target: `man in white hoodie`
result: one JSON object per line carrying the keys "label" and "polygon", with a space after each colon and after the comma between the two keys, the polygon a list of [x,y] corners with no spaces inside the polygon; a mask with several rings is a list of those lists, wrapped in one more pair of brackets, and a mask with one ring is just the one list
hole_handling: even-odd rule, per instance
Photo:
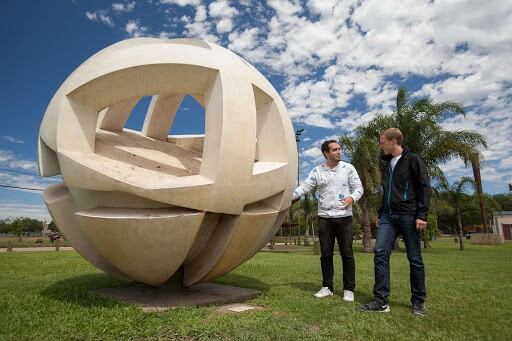
{"label": "man in white hoodie", "polygon": [[295,201],[305,194],[316,190],[319,196],[318,207],[318,233],[321,251],[321,265],[323,280],[322,287],[314,296],[321,298],[333,295],[334,290],[333,281],[333,255],[335,240],[337,238],[343,265],[343,278],[344,292],[343,299],[350,302],[354,302],[355,276],[355,263],[352,246],[353,239],[352,224],[352,204],[359,200],[363,194],[363,187],[357,172],[351,164],[341,161],[341,149],[336,140],[327,140],[320,146],[327,163],[315,167],[310,173],[307,178],[293,193],[293,200]]}

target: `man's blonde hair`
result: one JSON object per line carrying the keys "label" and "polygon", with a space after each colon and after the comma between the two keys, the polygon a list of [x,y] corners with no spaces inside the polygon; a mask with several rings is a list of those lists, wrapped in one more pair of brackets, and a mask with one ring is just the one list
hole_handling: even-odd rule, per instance
{"label": "man's blonde hair", "polygon": [[389,128],[381,132],[381,136],[383,136],[389,141],[393,140],[391,139],[396,139],[397,143],[397,144],[401,146],[403,142],[403,135],[401,131],[397,128]]}

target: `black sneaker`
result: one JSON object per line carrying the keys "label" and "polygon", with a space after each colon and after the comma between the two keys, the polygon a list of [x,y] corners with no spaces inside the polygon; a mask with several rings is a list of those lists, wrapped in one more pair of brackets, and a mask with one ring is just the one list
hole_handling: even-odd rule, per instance
{"label": "black sneaker", "polygon": [[426,316],[426,311],[424,303],[413,303],[412,310],[412,314],[420,316]]}
{"label": "black sneaker", "polygon": [[367,303],[368,304],[362,305],[360,306],[360,310],[368,312],[381,312],[386,313],[390,312],[390,309],[388,304],[384,304],[384,305],[377,301],[377,300],[374,299]]}

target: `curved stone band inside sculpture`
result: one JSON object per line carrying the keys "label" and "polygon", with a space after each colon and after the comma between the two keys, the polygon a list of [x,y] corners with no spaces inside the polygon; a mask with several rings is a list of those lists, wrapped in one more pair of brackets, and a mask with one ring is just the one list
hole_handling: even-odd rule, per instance
{"label": "curved stone band inside sculpture", "polygon": [[[278,229],[290,204],[297,166],[296,147],[292,125],[281,98],[264,76],[242,58],[219,46],[199,40],[180,39],[174,40],[140,38],[122,41],[99,52],[86,61],[69,76],[51,100],[41,125],[39,143],[39,167],[42,176],[62,175],[63,183],[49,187],[45,192],[45,201],[55,223],[77,251],[92,264],[110,274],[156,286],[163,284],[178,271],[183,271],[183,285],[188,286],[213,279],[235,268],[262,248]],[[205,134],[176,136],[167,135],[181,102],[186,95],[194,97],[205,109]],[[152,96],[141,131],[128,130],[124,126],[135,105],[143,96]]]}

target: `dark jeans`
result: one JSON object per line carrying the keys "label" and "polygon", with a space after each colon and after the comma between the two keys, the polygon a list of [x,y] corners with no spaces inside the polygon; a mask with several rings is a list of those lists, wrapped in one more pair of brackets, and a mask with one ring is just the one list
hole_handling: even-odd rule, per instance
{"label": "dark jeans", "polygon": [[352,216],[339,218],[328,218],[318,217],[318,232],[321,251],[321,265],[323,280],[322,286],[329,287],[333,292],[333,275],[334,271],[333,262],[333,254],[335,241],[335,237],[338,242],[343,265],[343,280],[344,290],[354,291],[355,287],[355,261],[353,256],[352,243],[353,238],[352,227]]}
{"label": "dark jeans", "polygon": [[377,231],[377,237],[374,254],[375,280],[375,284],[373,292],[376,299],[383,304],[387,304],[390,293],[390,272],[389,261],[391,252],[398,234],[402,234],[405,244],[410,267],[410,281],[412,297],[411,303],[423,303],[426,297],[425,278],[425,273],[424,266],[421,254],[421,234],[416,228],[415,224],[416,218],[411,215],[382,214]]}

